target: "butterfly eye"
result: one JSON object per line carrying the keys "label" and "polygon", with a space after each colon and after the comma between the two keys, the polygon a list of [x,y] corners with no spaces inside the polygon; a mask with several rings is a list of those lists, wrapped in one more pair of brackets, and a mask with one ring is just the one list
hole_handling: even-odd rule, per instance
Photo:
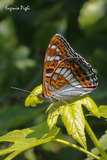
{"label": "butterfly eye", "polygon": [[38,97],[41,101],[43,98],[43,94],[39,94]]}

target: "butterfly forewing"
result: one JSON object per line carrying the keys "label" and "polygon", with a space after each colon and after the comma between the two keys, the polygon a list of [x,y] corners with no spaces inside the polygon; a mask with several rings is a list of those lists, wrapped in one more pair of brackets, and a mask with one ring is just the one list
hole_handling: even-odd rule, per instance
{"label": "butterfly forewing", "polygon": [[51,93],[48,88],[49,88],[49,86],[51,78],[50,78],[52,74],[55,70],[60,62],[64,59],[67,58],[66,46],[64,44],[57,36],[57,35],[60,36],[57,34],[54,36],[53,36],[49,43],[48,48],[47,47],[44,63],[43,78],[43,86],[44,96],[48,96],[47,95],[51,96]]}

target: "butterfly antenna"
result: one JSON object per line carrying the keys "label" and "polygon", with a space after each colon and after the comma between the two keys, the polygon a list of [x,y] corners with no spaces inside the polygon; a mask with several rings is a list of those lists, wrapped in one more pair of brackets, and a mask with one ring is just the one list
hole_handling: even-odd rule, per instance
{"label": "butterfly antenna", "polygon": [[19,88],[13,87],[11,86],[12,89],[14,89],[26,92],[31,93],[31,91],[26,90]]}

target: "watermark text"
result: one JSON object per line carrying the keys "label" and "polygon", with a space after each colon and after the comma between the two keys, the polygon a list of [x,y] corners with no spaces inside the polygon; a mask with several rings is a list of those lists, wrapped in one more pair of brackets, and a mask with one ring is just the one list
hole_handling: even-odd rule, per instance
{"label": "watermark text", "polygon": [[21,11],[21,10],[25,12],[30,10],[30,6],[25,6],[21,5],[17,7],[18,6],[13,7],[6,5],[4,8],[5,10],[10,12],[15,11]]}

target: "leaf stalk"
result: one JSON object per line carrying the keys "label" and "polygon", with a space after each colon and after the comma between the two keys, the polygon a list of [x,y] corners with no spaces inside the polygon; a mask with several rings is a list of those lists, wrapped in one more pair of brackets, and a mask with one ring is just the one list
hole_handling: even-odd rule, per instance
{"label": "leaf stalk", "polygon": [[94,144],[97,148],[102,156],[103,159],[106,160],[107,160],[107,155],[100,144],[92,130],[89,125],[87,121],[85,119],[86,130]]}
{"label": "leaf stalk", "polygon": [[69,146],[79,150],[87,154],[88,155],[92,156],[93,157],[98,160],[100,160],[100,157],[99,157],[84,149],[76,145],[61,139],[59,139],[53,138],[52,140],[57,142],[62,143]]}

